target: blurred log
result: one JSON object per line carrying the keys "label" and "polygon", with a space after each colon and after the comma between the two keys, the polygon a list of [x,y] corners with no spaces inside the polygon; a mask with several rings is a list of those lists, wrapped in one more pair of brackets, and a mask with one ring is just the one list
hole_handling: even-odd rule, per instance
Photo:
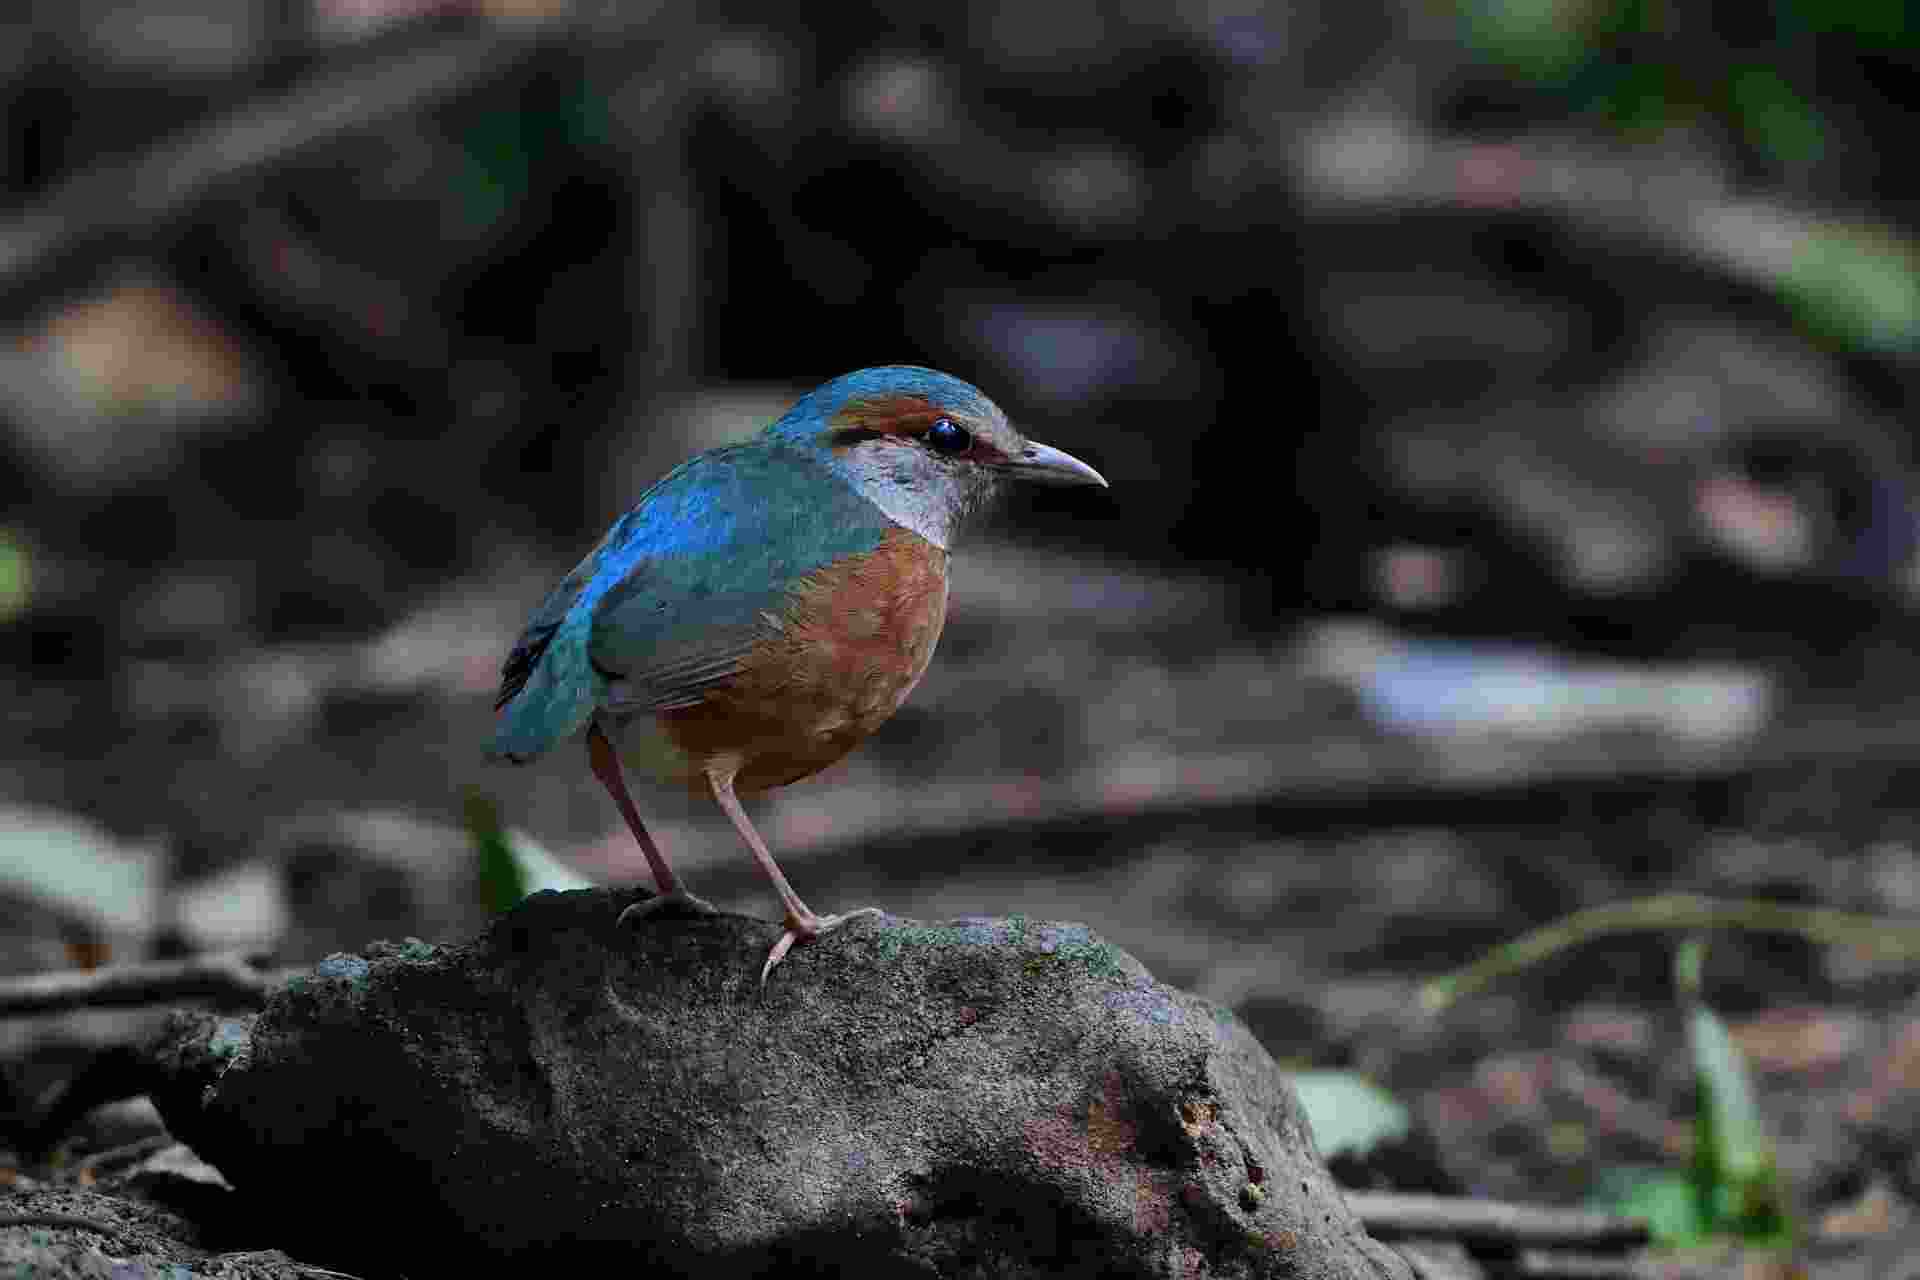
{"label": "blurred log", "polygon": [[243,955],[224,953],[172,961],[30,975],[0,980],[0,1017],[50,1013],[85,1008],[129,1007],[205,999],[231,1007],[257,1008],[284,976]]}
{"label": "blurred log", "polygon": [[455,35],[321,76],[271,101],[255,102],[127,158],[110,160],[66,180],[33,206],[0,226],[0,292],[15,315],[72,282],[89,264],[154,235],[216,193],[343,134],[376,125],[399,114],[429,107],[490,81],[515,67],[549,37],[559,24],[543,22]]}

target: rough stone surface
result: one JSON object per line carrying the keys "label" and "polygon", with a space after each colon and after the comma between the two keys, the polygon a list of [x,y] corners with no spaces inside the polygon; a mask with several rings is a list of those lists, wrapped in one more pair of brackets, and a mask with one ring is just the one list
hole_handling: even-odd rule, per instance
{"label": "rough stone surface", "polygon": [[205,1280],[313,1280],[317,1272],[276,1250],[211,1251],[198,1245],[196,1227],[178,1212],[118,1195],[74,1187],[21,1189],[17,1186],[0,1194],[0,1274],[37,1280],[132,1280],[150,1277],[193,1277]]}
{"label": "rough stone surface", "polygon": [[630,890],[536,894],[467,944],[385,944],[325,961],[248,1020],[182,1017],[169,1047],[173,1084],[158,1099],[171,1128],[269,1212],[282,1205],[288,1247],[348,1263],[364,1241],[411,1241],[415,1274],[481,1253],[577,1263],[642,1263],[684,1273],[1006,1276],[1410,1276],[1404,1260],[1365,1235],[1327,1175],[1279,1069],[1227,1010],[1155,982],[1133,958],[1078,926],[1013,918],[926,924],[892,917],[858,921],[793,955],[761,989],[758,969],[774,927],[738,917],[661,919],[629,932],[614,924]]}

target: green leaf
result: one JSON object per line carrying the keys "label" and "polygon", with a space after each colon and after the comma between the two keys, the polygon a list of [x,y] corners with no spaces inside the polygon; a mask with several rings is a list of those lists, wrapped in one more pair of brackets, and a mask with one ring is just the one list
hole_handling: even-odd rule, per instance
{"label": "green leaf", "polygon": [[1323,1157],[1346,1151],[1363,1156],[1382,1143],[1405,1137],[1411,1128],[1408,1110],[1390,1094],[1356,1073],[1333,1071],[1305,1071],[1288,1075]]}
{"label": "green leaf", "polygon": [[1691,1175],[1677,1170],[1635,1167],[1615,1167],[1601,1170],[1596,1178],[1596,1193],[1589,1199],[1594,1208],[1647,1221],[1655,1245],[1674,1249],[1695,1247],[1709,1241],[1714,1226],[1704,1213]]}
{"label": "green leaf", "polygon": [[1727,85],[1735,118],[1752,141],[1780,163],[1794,165],[1815,162],[1825,146],[1826,131],[1824,122],[1812,106],[1772,67],[1757,66],[1734,70]]}
{"label": "green leaf", "polygon": [[1717,1014],[1699,996],[1706,944],[1694,939],[1682,946],[1677,962],[1679,985],[1688,1008],[1688,1036],[1700,1097],[1691,1180],[1701,1216],[1712,1230],[1762,1246],[1792,1243],[1793,1228],[1785,1210],[1773,1145],[1761,1114],[1747,1061]]}
{"label": "green leaf", "polygon": [[1704,1214],[1715,1229],[1755,1244],[1791,1242],[1792,1229],[1784,1208],[1772,1142],[1761,1117],[1746,1060],[1732,1040],[1719,1016],[1703,1004],[1695,1004],[1689,1015],[1689,1036],[1701,1096],[1692,1177]]}
{"label": "green leaf", "polygon": [[15,530],[0,528],[0,624],[9,621],[26,609],[32,601],[32,563],[30,549],[22,534]]}
{"label": "green leaf", "polygon": [[1693,91],[1681,81],[1676,68],[1665,63],[1631,63],[1618,67],[1605,93],[1598,96],[1594,104],[1621,132],[1638,137],[1655,137],[1692,114]]}
{"label": "green leaf", "polygon": [[562,863],[531,837],[516,829],[510,829],[505,833],[509,850],[519,871],[525,894],[545,890],[569,890],[591,887],[594,882]]}
{"label": "green leaf", "polygon": [[1796,24],[1809,30],[1849,36],[1870,47],[1910,48],[1920,24],[1916,19],[1910,0],[1781,0],[1779,10],[1791,16]]}
{"label": "green leaf", "polygon": [[1461,0],[1459,11],[1469,45],[1521,76],[1540,82],[1558,82],[1589,57],[1589,39],[1585,24],[1592,6],[1580,0]]}
{"label": "green leaf", "polygon": [[1682,1003],[1690,1005],[1701,1000],[1703,991],[1704,973],[1707,945],[1703,938],[1694,937],[1684,940],[1676,950],[1675,965],[1675,985]]}
{"label": "green leaf", "polygon": [[1746,1061],[1714,1010],[1697,1003],[1689,1014],[1689,1036],[1696,1076],[1702,1094],[1700,1124],[1702,1141],[1697,1144],[1698,1153],[1710,1157],[1720,1180],[1744,1184],[1768,1176],[1773,1164],[1772,1147],[1757,1106]]}
{"label": "green leaf", "polygon": [[1814,228],[1795,249],[1779,285],[1802,324],[1820,336],[1866,350],[1903,352],[1920,349],[1920,258],[1912,245],[1882,229],[1827,222]]}
{"label": "green leaf", "polygon": [[507,911],[520,902],[528,892],[526,881],[506,833],[501,827],[497,807],[491,797],[476,787],[468,787],[465,796],[465,814],[467,827],[479,860],[479,879],[483,904],[489,912],[497,914]]}
{"label": "green leaf", "polygon": [[1707,943],[1691,937],[1676,950],[1675,983],[1688,1016],[1688,1038],[1700,1098],[1692,1164],[1688,1171],[1624,1168],[1603,1170],[1596,1179],[1595,1207],[1648,1220],[1655,1244],[1668,1248],[1690,1248],[1732,1235],[1748,1246],[1764,1248],[1790,1247],[1795,1231],[1785,1209],[1772,1141],[1764,1126],[1747,1062],[1722,1021],[1702,999]]}
{"label": "green leaf", "polygon": [[533,165],[528,134],[533,126],[519,109],[491,110],[478,117],[459,140],[465,159],[453,182],[459,196],[463,225],[458,229],[463,239],[476,240],[492,231],[525,196],[531,185]]}

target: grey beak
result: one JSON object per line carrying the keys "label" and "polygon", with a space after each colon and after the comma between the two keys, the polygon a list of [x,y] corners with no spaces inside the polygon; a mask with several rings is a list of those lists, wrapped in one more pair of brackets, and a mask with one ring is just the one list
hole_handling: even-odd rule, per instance
{"label": "grey beak", "polygon": [[1036,442],[1029,442],[1020,452],[1000,465],[1000,469],[1014,479],[1059,486],[1090,485],[1107,488],[1109,483],[1092,467],[1062,450]]}

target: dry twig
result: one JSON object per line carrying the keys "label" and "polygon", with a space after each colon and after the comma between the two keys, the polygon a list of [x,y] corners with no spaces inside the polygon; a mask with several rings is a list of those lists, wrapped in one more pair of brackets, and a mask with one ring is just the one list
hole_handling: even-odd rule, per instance
{"label": "dry twig", "polygon": [[1498,979],[1523,970],[1563,950],[1609,933],[1647,931],[1686,933],[1721,930],[1792,933],[1822,944],[1862,947],[1884,956],[1920,959],[1920,921],[1888,919],[1822,908],[1799,907],[1770,901],[1724,901],[1690,894],[1670,894],[1601,906],[1577,912],[1494,949],[1474,964],[1426,983],[1420,999],[1427,1011],[1436,1012]]}
{"label": "dry twig", "polygon": [[237,1007],[258,1008],[285,976],[238,953],[222,953],[179,960],[30,975],[0,980],[0,1016],[20,1016],[89,1008],[132,1007],[186,1000],[206,999]]}
{"label": "dry twig", "polygon": [[254,103],[126,159],[108,161],[66,180],[34,206],[0,225],[0,294],[16,313],[35,295],[57,284],[61,274],[95,251],[140,242],[213,195],[328,140],[443,101],[493,79],[521,62],[554,24],[544,23],[507,31],[464,33],[321,77],[274,100]]}
{"label": "dry twig", "polygon": [[1347,1202],[1372,1235],[1383,1240],[1417,1238],[1450,1238],[1471,1246],[1499,1246],[1515,1249],[1575,1249],[1622,1252],[1647,1245],[1650,1239],[1649,1225],[1643,1220],[1590,1211],[1547,1208],[1494,1201],[1382,1192],[1348,1192]]}

